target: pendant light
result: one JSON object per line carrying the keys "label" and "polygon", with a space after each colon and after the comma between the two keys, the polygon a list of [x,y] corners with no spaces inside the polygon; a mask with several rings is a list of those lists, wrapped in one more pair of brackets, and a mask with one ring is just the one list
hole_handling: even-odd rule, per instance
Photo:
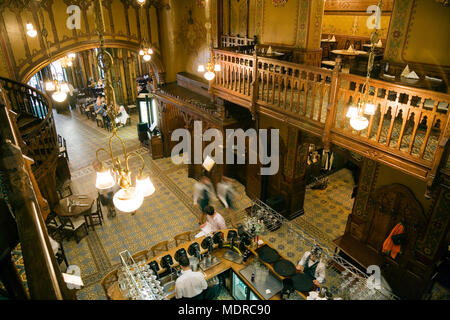
{"label": "pendant light", "polygon": [[26,28],[27,32],[26,30],[27,35],[31,37],[32,38],[36,37],[37,36],[37,32],[34,28],[34,27],[31,23],[27,23],[26,26]]}

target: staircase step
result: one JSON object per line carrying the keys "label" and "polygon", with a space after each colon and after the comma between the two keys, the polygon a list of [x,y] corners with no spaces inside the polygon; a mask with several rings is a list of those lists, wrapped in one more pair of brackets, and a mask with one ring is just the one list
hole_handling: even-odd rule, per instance
{"label": "staircase step", "polygon": [[31,132],[38,125],[43,121],[41,119],[26,115],[20,115],[17,120],[17,124],[18,128],[22,135],[24,135]]}

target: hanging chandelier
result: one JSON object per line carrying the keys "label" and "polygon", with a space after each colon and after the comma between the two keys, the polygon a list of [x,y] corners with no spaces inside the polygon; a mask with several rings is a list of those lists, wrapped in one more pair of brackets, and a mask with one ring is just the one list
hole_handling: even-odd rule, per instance
{"label": "hanging chandelier", "polygon": [[[142,56],[142,57],[145,62],[149,62],[151,60],[153,52],[152,48],[148,45],[145,35],[144,34],[144,38],[141,44],[140,50],[139,51],[139,55]],[[137,0],[137,2],[140,6],[140,9],[141,21],[144,21],[143,16],[143,6],[145,5],[146,1],[147,0]]]}
{"label": "hanging chandelier", "polygon": [[[128,153],[124,141],[118,134],[118,130],[116,126],[117,109],[114,91],[112,84],[111,69],[113,65],[113,58],[105,48],[104,43],[104,34],[105,28],[102,4],[102,0],[95,0],[94,7],[96,14],[96,19],[97,31],[99,35],[100,46],[98,52],[97,58],[105,76],[104,85],[107,112],[111,120],[112,130],[112,134],[109,140],[109,151],[104,148],[99,148],[96,152],[96,156],[97,160],[100,164],[100,168],[97,172],[96,187],[99,190],[104,190],[112,188],[118,185],[121,189],[115,193],[113,199],[114,206],[120,211],[125,212],[134,212],[142,206],[145,197],[151,196],[155,192],[155,188],[149,176],[144,174],[145,162],[142,156],[135,152]],[[129,159],[134,156],[141,158],[142,166],[136,177],[136,183],[133,187],[132,180],[132,173],[129,167]],[[122,147],[122,161],[113,155],[112,143],[114,138],[118,139]],[[102,151],[106,153],[111,160],[112,167],[107,169],[104,162],[100,160],[99,155]]]}
{"label": "hanging chandelier", "polygon": [[206,20],[205,26],[207,30],[207,43],[209,43],[209,57],[206,66],[202,64],[198,65],[197,71],[200,73],[203,73],[204,78],[209,81],[212,81],[215,77],[215,72],[221,72],[221,65],[216,63],[214,54],[213,49],[213,44],[211,38],[211,24],[209,20],[210,15],[209,2],[210,1],[206,0],[205,6],[205,10]]}
{"label": "hanging chandelier", "polygon": [[29,23],[27,23],[26,26],[26,30],[27,30],[26,32],[29,37],[33,38],[37,36],[37,32],[34,28],[33,24]]}
{"label": "hanging chandelier", "polygon": [[[67,93],[70,91],[69,86],[65,81],[56,79],[52,79],[44,82],[44,87],[46,92],[52,93],[52,99],[56,102],[60,103],[64,102],[67,98]],[[40,29],[40,24],[39,20],[43,21],[42,22],[42,26],[41,33],[44,40],[45,49],[50,63],[50,68],[54,67],[53,68],[57,77],[57,73],[52,61],[52,56],[50,51],[47,36],[48,38],[48,32],[45,26],[45,21],[43,16],[42,9],[39,9],[38,26]],[[31,23],[26,24],[27,33],[30,37],[34,37],[37,32]],[[53,71],[51,73],[53,78]]]}
{"label": "hanging chandelier", "polygon": [[[376,27],[375,30],[371,35],[370,39],[371,43],[371,48],[369,53],[367,71],[366,79],[360,92],[360,98],[356,105],[350,105],[347,112],[346,117],[350,119],[350,124],[353,129],[360,131],[365,129],[369,126],[369,121],[365,115],[372,116],[376,113],[377,106],[373,104],[368,102],[368,97],[370,88],[369,84],[371,72],[373,68],[375,53],[375,48],[379,39],[378,30]],[[382,0],[380,0],[378,5],[380,12],[382,7]],[[362,97],[362,92],[364,94]]]}
{"label": "hanging chandelier", "polygon": [[206,65],[206,68],[204,65],[200,64],[198,67],[197,71],[200,73],[204,73],[204,78],[209,81],[213,80],[215,77],[215,72],[220,72],[221,70],[221,66],[215,62],[214,54],[211,46],[210,51],[210,56]]}
{"label": "hanging chandelier", "polygon": [[75,59],[76,55],[75,53],[69,53],[68,55],[60,59],[59,61],[62,67],[66,68],[68,67],[72,67],[73,65],[73,60]]}

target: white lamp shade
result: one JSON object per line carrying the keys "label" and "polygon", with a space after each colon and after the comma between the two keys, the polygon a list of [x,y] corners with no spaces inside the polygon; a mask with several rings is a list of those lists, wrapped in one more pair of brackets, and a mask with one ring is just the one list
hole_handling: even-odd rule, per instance
{"label": "white lamp shade", "polygon": [[70,59],[75,59],[76,58],[76,54],[74,53],[69,53],[68,56]]}
{"label": "white lamp shade", "polygon": [[137,178],[136,183],[136,189],[141,192],[142,192],[144,197],[146,197],[150,196],[155,192],[155,188],[149,177],[148,176],[146,177],[142,177],[141,179]]}
{"label": "white lamp shade", "polygon": [[72,61],[70,61],[66,64],[70,67],[73,65]]}
{"label": "white lamp shade", "polygon": [[148,62],[149,61],[151,60],[151,55],[147,54],[146,53],[143,57],[143,60]]}
{"label": "white lamp shade", "polygon": [[31,23],[27,23],[26,26],[27,32],[29,30],[33,30],[34,28],[32,24]]}
{"label": "white lamp shade", "polygon": [[204,65],[199,65],[197,71],[200,72],[205,72],[205,68]]}
{"label": "white lamp shade", "polygon": [[350,119],[350,124],[355,130],[359,131],[364,129],[367,128],[367,127],[369,123],[368,119],[362,116],[356,116]]}
{"label": "white lamp shade", "polygon": [[364,113],[368,115],[375,115],[376,110],[376,106],[373,104],[367,103],[365,106],[365,108]]}
{"label": "white lamp shade", "polygon": [[115,183],[114,179],[109,170],[105,170],[107,171],[103,171],[97,172],[96,187],[96,188],[101,190],[103,189],[107,189],[112,188],[115,184]]}
{"label": "white lamp shade", "polygon": [[114,195],[113,200],[115,207],[119,210],[123,212],[133,212],[140,208],[143,202],[144,198],[143,193],[133,187],[126,189],[121,189]]}
{"label": "white lamp shade", "polygon": [[54,91],[56,89],[55,86],[54,82],[52,81],[47,81],[45,84],[45,90],[48,91]]}
{"label": "white lamp shade", "polygon": [[346,116],[348,118],[352,118],[357,116],[358,115],[358,111],[357,107],[353,106],[350,106],[348,109]]}
{"label": "white lamp shade", "polygon": [[52,94],[52,98],[57,102],[61,102],[65,101],[67,97],[67,93],[60,91],[56,91],[56,92]]}
{"label": "white lamp shade", "polygon": [[151,54],[149,55],[153,54],[153,51],[150,47],[148,50],[148,54]]}
{"label": "white lamp shade", "polygon": [[209,172],[213,167],[215,165],[215,161],[209,156],[207,156],[203,163],[203,167]]}
{"label": "white lamp shade", "polygon": [[69,87],[67,83],[63,83],[62,85],[61,83],[61,87],[60,91],[62,92],[65,92],[66,93],[70,91]]}
{"label": "white lamp shade", "polygon": [[137,0],[137,2],[141,5],[145,4],[146,0]]}
{"label": "white lamp shade", "polygon": [[214,79],[215,77],[215,76],[214,72],[209,71],[205,73],[204,76],[206,80],[210,81]]}
{"label": "white lamp shade", "polygon": [[144,54],[144,50],[141,49],[139,52],[139,55],[143,56]]}
{"label": "white lamp shade", "polygon": [[215,64],[214,69],[214,71],[219,72],[221,71],[221,67],[220,64]]}
{"label": "white lamp shade", "polygon": [[27,33],[27,35],[33,38],[37,36],[37,31],[33,29],[32,30],[28,30]]}

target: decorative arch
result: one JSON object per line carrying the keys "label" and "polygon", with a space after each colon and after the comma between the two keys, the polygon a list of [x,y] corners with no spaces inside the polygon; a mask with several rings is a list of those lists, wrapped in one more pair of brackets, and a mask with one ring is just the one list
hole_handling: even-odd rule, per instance
{"label": "decorative arch", "polygon": [[[89,42],[91,43],[78,44],[64,48],[60,50],[56,53],[52,54],[52,61],[48,57],[42,58],[29,67],[25,72],[20,78],[20,82],[27,83],[31,77],[42,69],[50,64],[50,63],[60,59],[70,53],[76,53],[96,48],[100,47],[99,46],[98,42]],[[159,52],[155,50],[152,56],[152,60],[150,62],[150,66],[157,78],[157,84],[165,84],[165,69],[160,56]],[[108,41],[104,44],[108,48],[112,48],[127,49],[138,52],[140,46],[134,43],[126,42],[119,42],[117,41],[113,42]]]}

